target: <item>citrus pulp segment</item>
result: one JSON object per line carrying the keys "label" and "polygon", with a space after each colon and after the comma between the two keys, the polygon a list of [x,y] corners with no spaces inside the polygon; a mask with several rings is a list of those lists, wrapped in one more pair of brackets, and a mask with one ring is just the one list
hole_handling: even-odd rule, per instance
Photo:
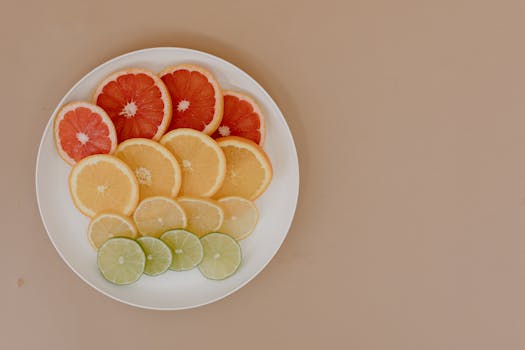
{"label": "citrus pulp segment", "polygon": [[101,212],[110,212],[117,213],[127,216],[131,215],[137,204],[139,199],[139,188],[137,180],[132,170],[122,160],[110,155],[92,155],[81,160],[72,168],[69,178],[69,188],[72,199],[76,207],[85,215],[92,217]]}
{"label": "citrus pulp segment", "polygon": [[181,168],[182,176],[182,182],[179,195],[185,196],[206,197],[212,196],[221,186],[226,174],[226,160],[223,152],[216,142],[209,136],[193,129],[182,128],[171,131],[162,137],[160,143],[166,147],[176,158]]}
{"label": "citrus pulp segment", "polygon": [[128,68],[111,74],[99,84],[93,96],[93,102],[105,110],[114,123],[119,142],[132,138],[145,138],[157,140],[163,135],[170,123],[172,115],[172,108],[169,93],[164,84],[155,74],[148,70],[139,68]]}
{"label": "citrus pulp segment", "polygon": [[168,130],[172,130],[178,128],[191,128],[205,133],[211,135],[218,127],[222,118],[223,110],[223,103],[222,92],[219,84],[211,72],[200,66],[189,64],[182,64],[168,67],[158,74],[165,84],[170,94],[173,107],[173,116]]}
{"label": "citrus pulp segment", "polygon": [[72,165],[84,158],[91,155],[98,154],[109,154],[113,153],[117,145],[117,138],[114,126],[110,118],[102,108],[87,102],[71,102],[62,107],[55,117],[54,122],[54,138],[58,153],[68,164]]}

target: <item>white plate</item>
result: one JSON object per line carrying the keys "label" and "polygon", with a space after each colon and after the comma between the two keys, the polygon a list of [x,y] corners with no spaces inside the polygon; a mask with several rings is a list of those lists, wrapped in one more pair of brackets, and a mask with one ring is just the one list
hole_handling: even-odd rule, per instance
{"label": "white plate", "polygon": [[[50,239],[65,262],[80,278],[97,290],[114,299],[134,306],[153,309],[172,310],[196,307],[216,301],[238,290],[256,276],[270,261],[281,245],[290,227],[297,203],[299,184],[298,159],[293,139],[285,119],[276,104],[264,89],[250,76],[234,65],[213,55],[185,48],[152,48],[132,52],[115,58],[99,66],[85,76],[63,97],[50,118],[42,137],[36,164],[36,188],[38,205],[44,225]],[[70,168],[59,156],[55,150],[52,128],[52,120],[59,107],[68,102],[76,100],[89,100],[97,84],[109,73],[127,67],[145,67],[157,72],[169,64],[194,63],[204,66],[213,72],[223,88],[244,91],[252,95],[259,103],[266,117],[267,136],[264,147],[273,164],[274,176],[268,189],[256,202],[260,212],[260,221],[251,236],[241,242],[243,257],[242,265],[232,277],[222,281],[214,281],[204,278],[197,269],[185,272],[169,271],[158,277],[142,276],[138,282],[127,286],[117,286],[106,281],[97,270],[96,253],[91,247],[86,236],[88,220],[75,209],[68,191],[68,176]]]}

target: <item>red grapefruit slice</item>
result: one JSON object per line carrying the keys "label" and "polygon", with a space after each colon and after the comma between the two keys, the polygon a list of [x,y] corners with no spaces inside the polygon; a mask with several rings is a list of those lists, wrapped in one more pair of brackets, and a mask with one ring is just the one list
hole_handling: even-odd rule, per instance
{"label": "red grapefruit slice", "polygon": [[223,113],[223,103],[222,92],[218,82],[210,72],[203,68],[195,65],[185,64],[167,67],[159,75],[169,91],[173,106],[173,117],[168,130],[180,128],[191,128],[205,133],[211,135],[217,128],[221,121]]}
{"label": "red grapefruit slice", "polygon": [[113,73],[100,83],[93,96],[93,102],[104,109],[110,117],[114,124],[119,142],[132,138],[145,138],[157,140],[164,134],[171,120],[172,111],[169,93],[162,81],[153,73],[145,69],[131,68]]}
{"label": "red grapefruit slice", "polygon": [[212,136],[214,138],[230,136],[239,136],[249,139],[262,146],[265,138],[265,120],[260,108],[256,102],[250,97],[242,93],[231,91],[223,91],[224,103],[224,111],[222,120],[220,125]]}
{"label": "red grapefruit slice", "polygon": [[110,118],[102,108],[87,102],[71,102],[62,107],[54,119],[54,133],[55,143],[59,154],[68,164],[72,165],[84,158],[91,155],[98,154],[109,154],[114,152],[117,145],[117,138],[114,126]]}

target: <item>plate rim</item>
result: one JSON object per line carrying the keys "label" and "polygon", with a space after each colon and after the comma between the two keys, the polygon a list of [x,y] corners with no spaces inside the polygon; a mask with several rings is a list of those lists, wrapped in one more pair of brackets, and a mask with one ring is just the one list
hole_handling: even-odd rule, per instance
{"label": "plate rim", "polygon": [[[171,311],[192,309],[214,303],[227,297],[238,291],[250,282],[263,271],[274,258],[277,253],[281,248],[289,232],[294,220],[298,202],[300,186],[300,174],[299,159],[293,135],[287,122],[282,112],[277,104],[265,89],[252,76],[236,65],[218,56],[202,51],[189,48],[168,46],[159,46],[140,49],[121,54],[103,62],[90,70],[79,79],[62,97],[51,114],[42,132],[42,135],[39,143],[35,165],[35,188],[38,211],[46,233],[54,248],[62,260],[75,275],[92,288],[104,295],[118,302],[142,309],[162,311]],[[248,278],[230,291],[218,297],[213,298],[207,301],[192,305],[179,307],[157,307],[139,304],[118,298],[105,291],[100,289],[95,285],[82,276],[82,274],[74,269],[58,248],[53,238],[50,233],[43,215],[40,202],[38,178],[41,154],[45,136],[53,123],[53,118],[64,103],[66,99],[85,79],[96,71],[113,62],[132,55],[149,51],[161,50],[174,49],[205,56],[217,60],[238,70],[261,90],[263,94],[278,111],[283,120],[286,127],[286,131],[292,142],[291,147],[295,156],[295,167],[297,170],[297,182],[295,194],[295,204],[293,208],[290,222],[276,249],[262,266]]]}

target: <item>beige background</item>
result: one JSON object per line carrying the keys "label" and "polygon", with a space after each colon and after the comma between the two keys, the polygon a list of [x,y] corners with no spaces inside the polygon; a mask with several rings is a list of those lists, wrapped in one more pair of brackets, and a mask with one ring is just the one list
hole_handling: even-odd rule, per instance
{"label": "beige background", "polygon": [[[0,140],[0,223],[2,228],[0,322],[0,339],[5,349],[184,348],[237,349],[328,348],[408,350],[413,349],[525,349],[525,49],[523,40],[525,7],[524,1],[387,1],[204,1],[144,1],[126,5],[127,1],[3,1],[0,10],[2,136]],[[206,307],[182,312],[153,312],[114,302],[86,285],[66,267],[48,240],[38,215],[34,190],[34,165],[40,136],[52,110],[68,89],[89,70],[115,56],[136,49],[156,46],[181,46],[207,51],[233,62],[256,78],[278,102],[295,136],[301,164],[301,191],[298,209],[290,234],[276,257],[256,279],[234,295]]]}

